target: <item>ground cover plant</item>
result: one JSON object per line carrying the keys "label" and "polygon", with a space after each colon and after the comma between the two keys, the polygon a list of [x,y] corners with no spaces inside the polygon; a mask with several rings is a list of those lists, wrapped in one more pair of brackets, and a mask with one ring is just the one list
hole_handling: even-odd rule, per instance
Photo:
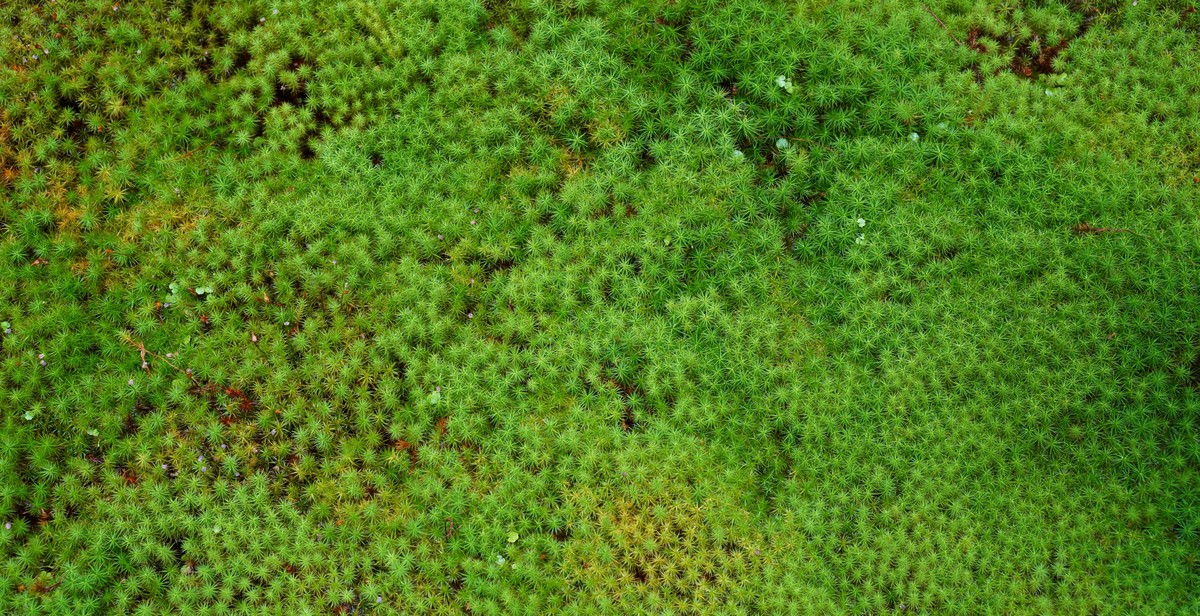
{"label": "ground cover plant", "polygon": [[3,614],[724,613],[1178,614],[1200,612],[1200,108],[1200,21],[1194,1],[738,0],[151,0],[131,1],[6,2],[0,9],[0,604]]}

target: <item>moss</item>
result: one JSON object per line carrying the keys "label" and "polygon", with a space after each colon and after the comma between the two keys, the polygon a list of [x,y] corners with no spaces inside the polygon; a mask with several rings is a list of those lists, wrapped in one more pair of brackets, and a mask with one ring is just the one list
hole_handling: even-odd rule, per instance
{"label": "moss", "polygon": [[146,2],[62,2],[0,8],[0,544],[4,613],[315,612],[351,613],[926,612],[993,613],[1183,612],[1193,607],[1198,543],[1196,414],[1200,410],[1196,272],[1199,174],[1195,18],[1187,3],[1018,2],[990,6],[948,2],[585,2]]}

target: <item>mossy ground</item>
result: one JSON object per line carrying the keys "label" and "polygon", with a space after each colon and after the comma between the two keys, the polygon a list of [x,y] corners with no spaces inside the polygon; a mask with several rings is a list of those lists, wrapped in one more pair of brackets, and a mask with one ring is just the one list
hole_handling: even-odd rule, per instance
{"label": "mossy ground", "polygon": [[1200,611],[1200,74],[1200,21],[1194,1],[693,1],[687,0],[61,1],[0,7],[0,558],[0,611],[7,613],[736,613],[1174,614]]}

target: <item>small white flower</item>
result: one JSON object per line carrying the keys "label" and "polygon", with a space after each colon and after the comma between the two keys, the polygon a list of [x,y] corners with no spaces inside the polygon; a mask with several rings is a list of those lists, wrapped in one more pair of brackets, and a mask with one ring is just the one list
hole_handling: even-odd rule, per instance
{"label": "small white flower", "polygon": [[786,77],[782,75],[781,75],[777,77],[776,82],[777,86],[781,88],[785,87],[786,81]]}
{"label": "small white flower", "polygon": [[776,141],[776,147],[780,149],[787,149],[790,145],[789,141],[785,138],[781,137]]}
{"label": "small white flower", "polygon": [[864,219],[860,217],[860,218],[857,219],[857,223],[860,228],[865,227],[866,223],[865,219]]}
{"label": "small white flower", "polygon": [[740,161],[744,160],[745,156],[744,153],[739,150],[734,150],[733,155],[736,160]]}
{"label": "small white flower", "polygon": [[911,141],[916,142],[918,141],[920,137],[919,137],[918,133],[914,132],[909,136],[909,137]]}
{"label": "small white flower", "polygon": [[502,555],[498,555],[497,558],[497,563],[501,565],[505,563],[506,561]]}
{"label": "small white flower", "polygon": [[215,526],[213,530],[213,531],[215,534],[219,534],[221,530],[219,526]]}
{"label": "small white flower", "polygon": [[865,235],[863,234],[859,234],[856,239],[855,242],[857,245],[861,245],[865,244]]}

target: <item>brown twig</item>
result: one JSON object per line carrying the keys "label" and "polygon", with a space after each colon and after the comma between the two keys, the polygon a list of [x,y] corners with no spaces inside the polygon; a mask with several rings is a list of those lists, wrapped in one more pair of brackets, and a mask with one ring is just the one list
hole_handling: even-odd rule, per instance
{"label": "brown twig", "polygon": [[920,6],[932,17],[933,17],[942,28],[955,42],[964,47],[969,47],[956,37],[953,34],[943,21],[927,6],[923,2]]}
{"label": "brown twig", "polygon": [[1144,238],[1146,237],[1132,230],[1121,228],[1116,228],[1096,227],[1086,223],[1081,223],[1071,228],[1077,233],[1083,235],[1087,234],[1096,235],[1107,233],[1129,233]]}
{"label": "brown twig", "polygon": [[173,157],[169,160],[174,161],[181,160],[190,158],[192,155],[201,149],[213,144],[209,143],[180,154]]}
{"label": "brown twig", "polygon": [[43,586],[41,581],[35,581],[34,585],[29,590],[35,594],[45,594],[51,592],[62,584],[64,580],[59,580],[59,581],[48,586]]}

